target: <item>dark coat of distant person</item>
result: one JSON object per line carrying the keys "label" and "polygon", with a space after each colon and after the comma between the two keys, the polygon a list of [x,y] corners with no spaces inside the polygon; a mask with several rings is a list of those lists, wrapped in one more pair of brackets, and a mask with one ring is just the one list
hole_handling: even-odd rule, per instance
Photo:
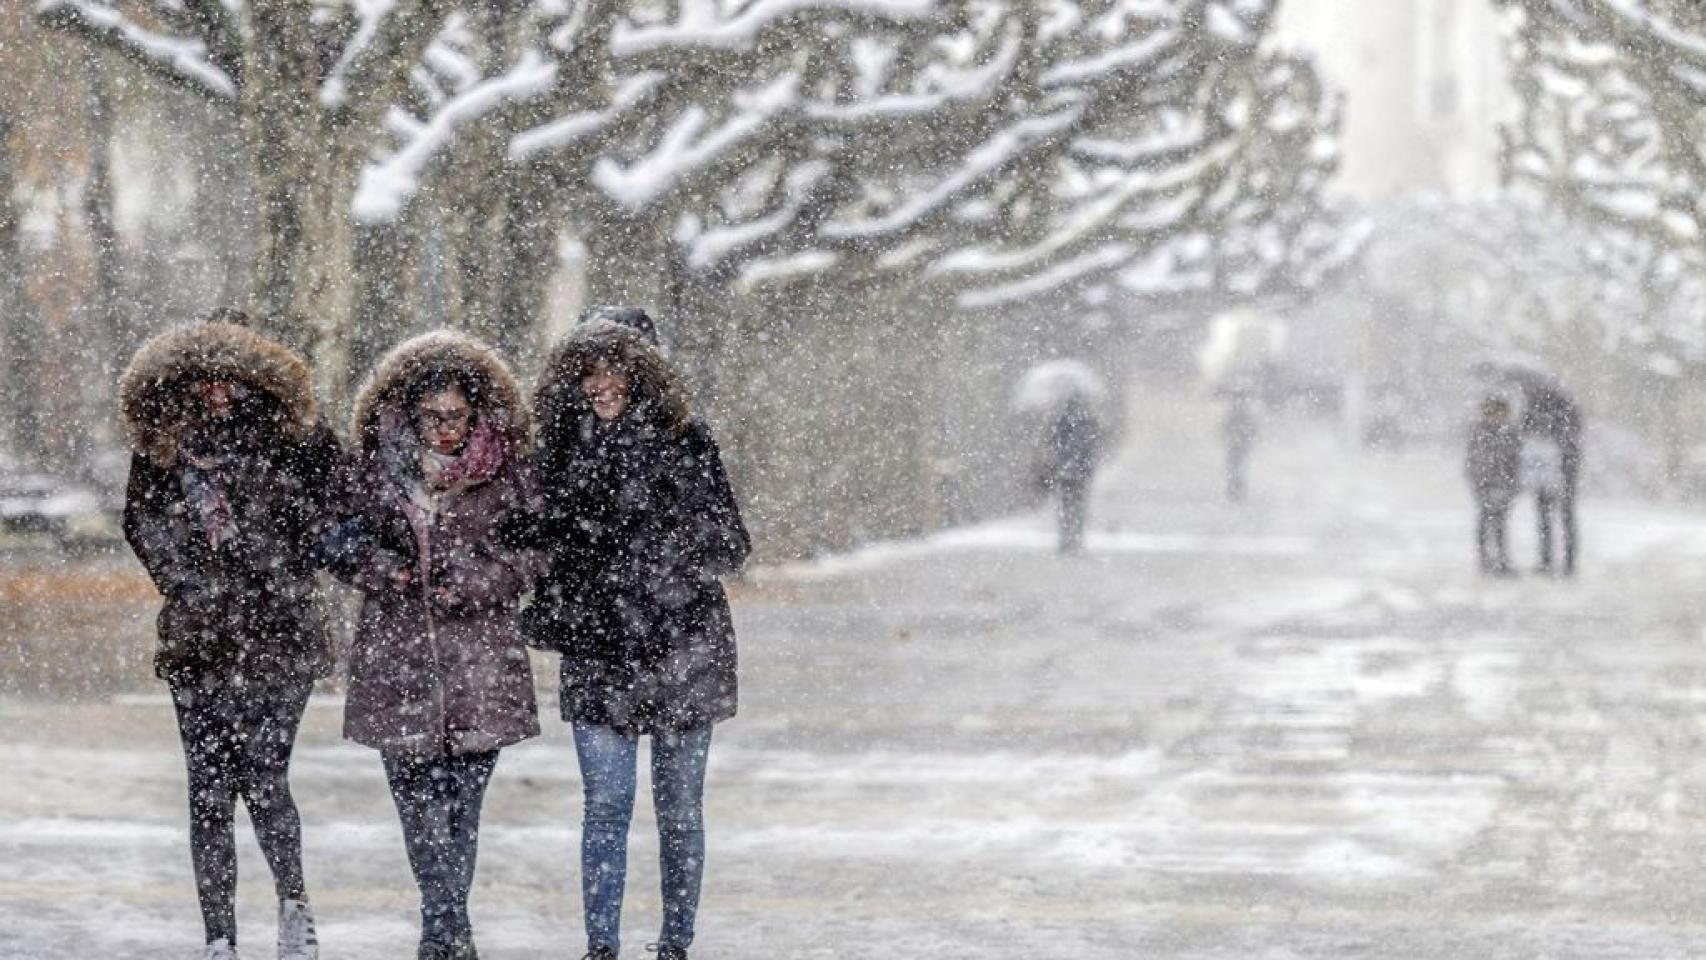
{"label": "dark coat of distant person", "polygon": [[1465,470],[1477,503],[1502,507],[1512,502],[1519,492],[1522,462],[1522,442],[1520,434],[1514,425],[1503,423],[1494,424],[1482,418],[1471,426],[1465,461]]}
{"label": "dark coat of distant person", "polygon": [[1545,436],[1557,443],[1562,454],[1562,466],[1566,488],[1573,494],[1581,462],[1583,425],[1580,407],[1562,389],[1548,384],[1524,384],[1522,411],[1519,428],[1521,434]]}
{"label": "dark coat of distant person", "polygon": [[[158,618],[157,674],[174,681],[290,682],[329,673],[332,661],[329,637],[314,578],[313,549],[326,515],[323,507],[341,456],[335,437],[317,418],[308,365],[299,354],[244,326],[216,321],[175,328],[153,338],[138,351],[119,381],[119,402],[133,452],[124,508],[124,534],[165,600]],[[197,383],[230,384],[231,407],[225,416],[208,415],[192,393]]]}
{"label": "dark coat of distant person", "polygon": [[1073,393],[1062,402],[1060,408],[1047,422],[1038,467],[1038,480],[1045,489],[1088,484],[1102,453],[1103,435],[1101,424],[1090,401],[1081,394]]}

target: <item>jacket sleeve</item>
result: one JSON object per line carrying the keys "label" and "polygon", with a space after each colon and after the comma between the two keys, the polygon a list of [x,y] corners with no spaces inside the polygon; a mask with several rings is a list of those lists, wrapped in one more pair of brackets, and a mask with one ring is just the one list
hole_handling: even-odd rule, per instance
{"label": "jacket sleeve", "polygon": [[705,424],[695,422],[690,426],[674,468],[679,496],[657,516],[652,551],[658,563],[665,566],[682,565],[715,577],[736,572],[743,566],[751,550],[750,539],[714,440]]}
{"label": "jacket sleeve", "polygon": [[249,489],[249,514],[238,524],[230,555],[252,575],[268,578],[278,590],[300,591],[312,585],[304,576],[322,563],[321,539],[337,521],[331,489],[342,457],[335,436],[322,424],[316,424],[306,436],[283,438],[270,459],[274,469],[265,472],[264,487]]}
{"label": "jacket sleeve", "polygon": [[463,603],[478,608],[498,607],[516,600],[532,588],[540,567],[539,552],[527,544],[523,519],[537,508],[530,471],[523,468],[512,473],[504,500],[504,515],[495,519],[485,540],[466,549],[449,554],[444,569],[435,572],[439,582],[453,590]]}
{"label": "jacket sleeve", "polygon": [[363,512],[370,499],[362,494],[363,475],[356,462],[345,458],[328,476],[324,519],[315,525],[313,552],[315,563],[341,581],[366,593],[383,593],[395,589],[394,576],[398,570],[411,568],[411,561],[402,554],[383,545],[375,532],[373,519]]}
{"label": "jacket sleeve", "polygon": [[132,458],[127,483],[123,528],[127,541],[161,593],[167,596],[175,596],[189,590],[206,586],[189,555],[185,538],[188,529],[170,517],[168,499],[173,496],[168,472],[135,453]]}
{"label": "jacket sleeve", "polygon": [[297,461],[297,471],[303,494],[304,528],[305,535],[312,538],[337,521],[334,498],[346,470],[346,461],[338,440],[329,428],[320,422],[300,444]]}

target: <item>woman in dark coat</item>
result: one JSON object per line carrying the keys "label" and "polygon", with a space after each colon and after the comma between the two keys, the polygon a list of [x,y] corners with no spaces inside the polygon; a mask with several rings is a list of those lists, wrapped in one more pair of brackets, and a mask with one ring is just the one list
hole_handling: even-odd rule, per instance
{"label": "woman in dark coat", "polygon": [[1038,471],[1044,489],[1059,492],[1059,551],[1064,554],[1082,552],[1090,486],[1102,449],[1102,429],[1090,398],[1081,392],[1072,392],[1067,397],[1047,424]]}
{"label": "woman in dark coat", "polygon": [[727,597],[717,577],[738,570],[750,550],[749,540],[708,426],[691,417],[673,369],[657,349],[632,326],[597,321],[583,326],[551,354],[534,401],[541,432],[539,482],[544,504],[537,533],[550,561],[526,620],[534,644],[561,651],[561,710],[573,730],[585,792],[581,880],[590,958],[608,960],[617,954],[626,861],[626,840],[634,800],[638,740],[650,735],[653,794],[660,834],[664,916],[658,946],[659,960],[681,960],[692,941],[703,867],[702,789],[713,725],[736,712],[736,648]]}
{"label": "woman in dark coat", "polygon": [[422,896],[422,930],[418,958],[471,960],[476,954],[466,905],[474,874],[480,806],[500,749],[539,733],[531,669],[514,617],[533,574],[527,555],[506,536],[528,507],[528,420],[516,382],[504,363],[485,345],[459,334],[438,332],[403,343],[382,360],[358,394],[352,430],[358,444],[348,480],[342,522],[328,545],[334,571],[364,592],[352,653],[344,735],[380,751],[402,825],[408,857]]}
{"label": "woman in dark coat", "polygon": [[332,659],[310,559],[322,516],[316,505],[325,498],[340,456],[334,437],[317,419],[307,364],[299,355],[240,324],[217,322],[180,327],[156,336],[139,350],[122,376],[118,394],[133,450],[124,515],[125,536],[165,599],[158,620],[157,673],[170,688],[187,762],[192,856],[210,960],[235,958],[237,935],[234,904],[237,864],[233,828],[236,801],[245,801],[280,901],[279,956],[291,960],[313,960],[318,951],[302,873],[300,820],[287,780],[294,737],[315,679],[329,673]]}
{"label": "woman in dark coat", "polygon": [[1481,416],[1470,428],[1464,469],[1477,505],[1476,541],[1478,561],[1482,573],[1502,577],[1511,575],[1506,532],[1507,517],[1512,503],[1519,491],[1523,451],[1521,435],[1511,423],[1509,402],[1501,396],[1490,396],[1482,401]]}

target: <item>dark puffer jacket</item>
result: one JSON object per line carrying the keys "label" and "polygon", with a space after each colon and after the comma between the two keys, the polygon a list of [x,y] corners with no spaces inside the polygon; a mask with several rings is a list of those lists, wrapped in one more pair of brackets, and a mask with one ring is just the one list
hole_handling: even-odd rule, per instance
{"label": "dark puffer jacket", "polygon": [[1471,427],[1465,457],[1465,471],[1477,502],[1490,507],[1502,508],[1508,506],[1519,493],[1522,456],[1522,441],[1517,429],[1509,424],[1494,424],[1478,419]]}
{"label": "dark puffer jacket", "polygon": [[[609,726],[634,734],[693,729],[730,718],[737,710],[737,654],[730,608],[718,576],[739,570],[751,544],[709,427],[690,417],[668,362],[636,332],[613,324],[585,325],[551,355],[534,402],[541,429],[539,481],[544,503],[534,531],[550,562],[525,619],[531,643],[561,652],[562,717],[572,723]],[[581,373],[594,358],[605,358],[630,372],[631,404],[622,416],[608,423],[594,416],[579,386]]]}
{"label": "dark puffer jacket", "polygon": [[[336,439],[316,418],[308,366],[298,354],[246,327],[219,322],[179,327],[153,338],[138,351],[120,380],[119,400],[133,450],[124,515],[125,536],[165,599],[158,620],[157,674],[173,682],[209,680],[288,684],[329,673],[332,661],[329,638],[313,575],[312,550],[327,515],[323,509],[340,457]],[[223,381],[237,385],[238,394],[228,417],[204,415],[190,389],[197,381]]]}
{"label": "dark puffer jacket", "polygon": [[1089,399],[1076,393],[1068,397],[1061,409],[1050,420],[1047,426],[1038,467],[1039,480],[1045,489],[1088,484],[1100,457],[1103,443],[1101,425]]}
{"label": "dark puffer jacket", "polygon": [[[351,740],[382,750],[434,755],[491,751],[539,733],[531,665],[515,621],[519,602],[536,571],[511,534],[529,509],[527,417],[516,382],[503,362],[484,344],[456,333],[438,332],[401,344],[380,362],[357,398],[354,432],[359,444],[348,478],[340,525],[328,548],[334,572],[364,591],[352,650],[344,732]],[[448,370],[466,385],[475,414],[474,432],[488,431],[495,455],[460,486],[441,493],[430,519],[410,518],[409,489],[414,479],[396,454],[416,450],[406,398],[413,383]],[[450,605],[434,600],[428,591],[448,587],[456,598]],[[393,575],[400,569],[411,571],[412,584],[399,589]]]}

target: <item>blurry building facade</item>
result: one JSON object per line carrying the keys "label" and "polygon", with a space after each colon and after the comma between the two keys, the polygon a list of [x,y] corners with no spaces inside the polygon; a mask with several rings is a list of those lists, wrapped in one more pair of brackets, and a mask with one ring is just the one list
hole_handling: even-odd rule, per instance
{"label": "blurry building facade", "polygon": [[1312,56],[1326,80],[1345,95],[1342,166],[1337,181],[1338,189],[1360,201],[1373,202],[1419,191],[1466,197],[1484,193],[1498,186],[1498,128],[1515,106],[1503,58],[1502,16],[1490,0],[1285,0],[1280,7],[1277,37],[1283,47]]}

